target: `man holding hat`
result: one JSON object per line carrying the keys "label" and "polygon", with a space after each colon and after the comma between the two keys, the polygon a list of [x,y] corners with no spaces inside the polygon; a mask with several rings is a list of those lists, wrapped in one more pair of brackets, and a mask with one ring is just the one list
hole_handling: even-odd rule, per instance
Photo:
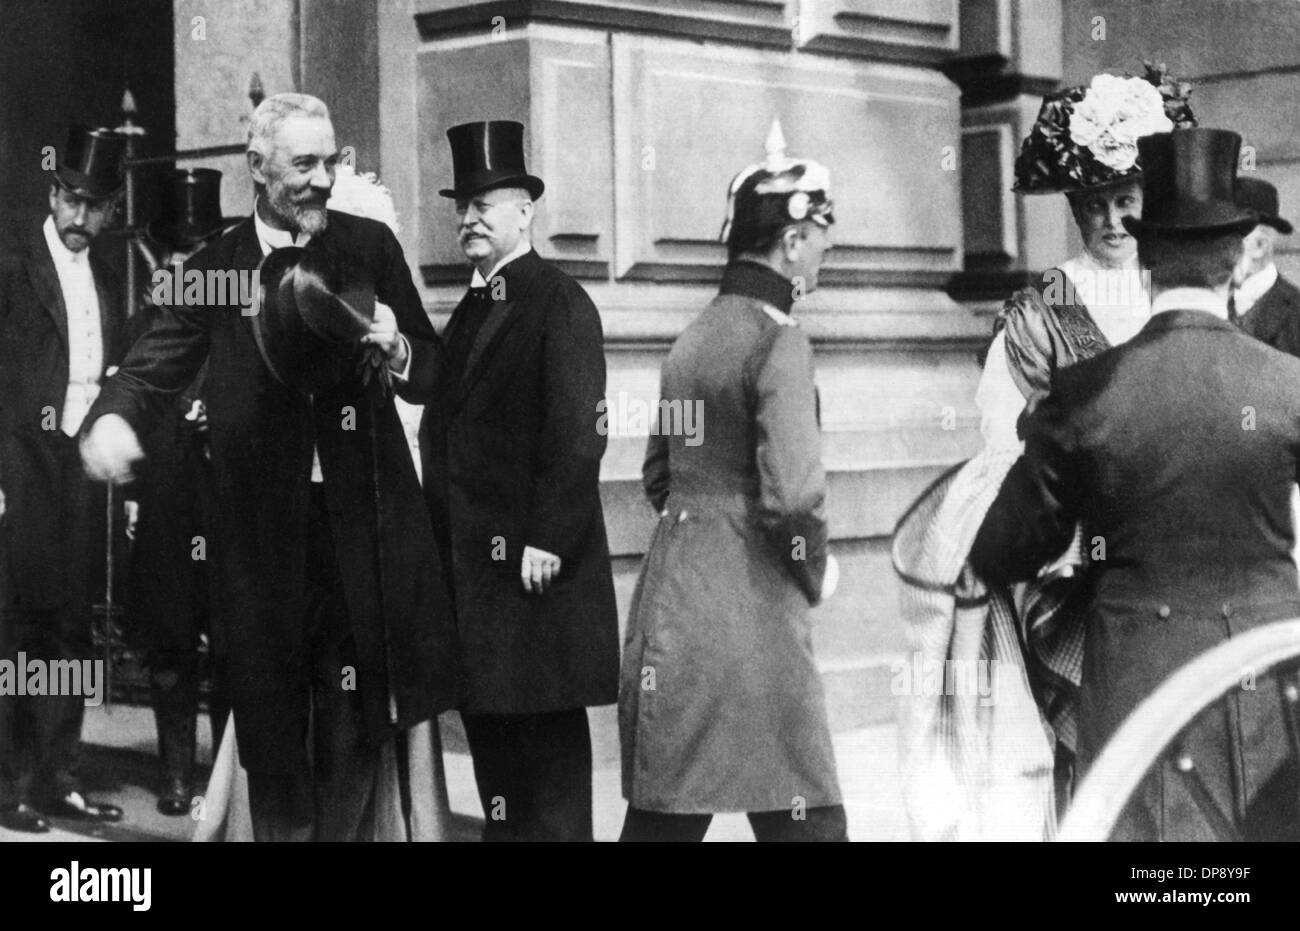
{"label": "man holding hat", "polygon": [[[193,558],[194,537],[211,537],[213,478],[204,394],[206,365],[192,385],[167,401],[155,428],[142,440],[146,457],[140,480],[131,486],[128,532],[134,538],[129,581],[129,614],[146,649],[161,768],[158,811],[173,817],[189,813],[193,797],[199,677],[199,639],[207,633],[213,685],[209,705],[214,747],[219,747],[229,705],[222,689],[216,657],[225,653],[221,627],[216,621],[217,592],[209,585],[211,562]],[[159,215],[147,226],[156,274],[181,275],[186,262],[237,221],[222,217],[220,199],[221,172],[206,168],[172,169],[161,178]],[[151,301],[153,280],[146,284],[143,305],[130,323],[137,337],[159,322],[165,310]]]}
{"label": "man holding hat", "polygon": [[[1052,391],[1024,420],[1025,453],[1009,473],[976,538],[971,564],[983,579],[1003,583],[1028,579],[1069,541],[1079,520],[1086,540],[1105,541],[1105,559],[1091,562],[1084,585],[1087,631],[1078,723],[1080,765],[1088,768],[1130,712],[1170,674],[1228,638],[1300,612],[1300,589],[1290,551],[1295,535],[1290,503],[1300,463],[1300,362],[1242,334],[1227,318],[1232,273],[1257,215],[1234,202],[1234,178],[1241,138],[1230,131],[1197,128],[1143,137],[1138,144],[1146,180],[1143,218],[1124,218],[1153,284],[1152,317],[1136,338],[1059,372]],[[1287,766],[1286,734],[1276,689],[1236,690],[1187,732],[1185,745],[1216,807],[1247,837],[1270,838],[1295,827],[1296,773]],[[1112,836],[1117,839],[1212,840],[1218,828],[1168,763],[1162,762],[1135,793]]]}
{"label": "man holding hat", "polygon": [[1300,289],[1280,274],[1273,258],[1278,235],[1292,234],[1291,222],[1279,216],[1278,192],[1271,183],[1248,176],[1238,176],[1236,201],[1257,216],[1259,222],[1244,236],[1242,257],[1234,276],[1234,308],[1239,324],[1244,331],[1273,347],[1294,355],[1300,355]]}
{"label": "man holding hat", "polygon": [[[103,580],[105,497],[83,475],[75,438],[107,372],[123,355],[126,318],[119,281],[88,249],[113,219],[124,178],[125,137],[107,130],[73,127],[58,157],[49,188],[49,217],[18,247],[0,257],[0,514],[0,569],[5,603],[0,608],[0,656],[14,662],[92,660],[90,604],[99,594],[93,580]],[[120,820],[120,808],[87,800],[74,773],[86,699],[83,695],[0,695],[0,827],[37,833],[49,830],[43,815],[102,821]]]}
{"label": "man holding hat", "polygon": [[326,209],[339,156],[327,106],[314,96],[291,93],[268,96],[252,113],[247,163],[258,194],[253,213],[188,263],[207,282],[259,273],[257,299],[245,306],[238,287],[204,285],[199,304],[183,297],[137,342],[88,415],[81,449],[88,473],[104,481],[124,482],[141,455],[137,439],[156,424],[159,405],[190,386],[207,360],[206,395],[215,495],[213,532],[203,549],[219,575],[220,615],[226,628],[224,661],[241,763],[247,771],[254,836],[259,840],[354,840],[374,837],[375,790],[381,747],[414,725],[458,704],[461,695],[453,623],[427,512],[388,384],[414,403],[432,402],[439,347],[396,237],[383,223]]}
{"label": "man holding hat", "polygon": [[597,427],[606,387],[601,317],[579,284],[532,250],[529,231],[544,182],[524,169],[522,124],[508,120],[459,125],[449,130],[455,182],[439,193],[455,201],[459,242],[473,268],[471,286],[443,333],[448,356],[438,389],[426,410],[422,436],[425,488],[453,591],[469,697],[461,709],[485,816],[484,840],[592,840],[591,743],[585,707],[612,703],[617,697],[618,633],[612,574],[598,481],[606,437]]}

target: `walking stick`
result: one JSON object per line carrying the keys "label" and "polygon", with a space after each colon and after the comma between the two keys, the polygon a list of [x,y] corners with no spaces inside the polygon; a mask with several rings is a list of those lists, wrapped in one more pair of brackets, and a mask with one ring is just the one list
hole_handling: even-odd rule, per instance
{"label": "walking stick", "polygon": [[114,573],[113,556],[114,502],[113,487],[110,482],[106,487],[106,582],[104,602],[102,606],[104,618],[103,631],[104,672],[105,695],[103,703],[106,711],[112,712],[112,652],[114,608],[113,599],[113,589]]}

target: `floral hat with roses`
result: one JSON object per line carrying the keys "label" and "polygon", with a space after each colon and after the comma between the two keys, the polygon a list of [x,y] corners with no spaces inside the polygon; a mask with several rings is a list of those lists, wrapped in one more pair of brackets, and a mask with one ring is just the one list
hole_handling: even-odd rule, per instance
{"label": "floral hat with roses", "polygon": [[1187,103],[1192,86],[1169,77],[1166,65],[1145,62],[1143,77],[1097,74],[1088,85],[1072,86],[1045,97],[1034,127],[1023,143],[1014,167],[1016,180],[1013,190],[1025,194],[1067,193],[1107,186],[1141,176],[1137,140],[1142,136],[1196,126],[1196,119]]}

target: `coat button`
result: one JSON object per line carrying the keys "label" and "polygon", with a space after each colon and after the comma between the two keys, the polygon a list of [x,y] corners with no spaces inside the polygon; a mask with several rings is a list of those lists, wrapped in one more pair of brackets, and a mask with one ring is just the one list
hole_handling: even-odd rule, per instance
{"label": "coat button", "polygon": [[1233,613],[1233,606],[1229,603],[1225,602],[1222,606],[1222,616],[1226,619],[1231,617]]}
{"label": "coat button", "polygon": [[1168,619],[1171,613],[1170,606],[1161,604],[1158,608],[1156,613],[1161,620]]}
{"label": "coat button", "polygon": [[688,518],[688,512],[684,509],[679,512],[677,520],[678,523],[684,523]]}

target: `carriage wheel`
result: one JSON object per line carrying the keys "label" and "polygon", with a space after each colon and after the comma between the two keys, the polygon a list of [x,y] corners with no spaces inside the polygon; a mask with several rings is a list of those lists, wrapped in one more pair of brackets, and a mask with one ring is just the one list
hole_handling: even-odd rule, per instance
{"label": "carriage wheel", "polygon": [[1239,840],[1241,825],[1233,812],[1224,812],[1205,789],[1194,758],[1182,748],[1182,735],[1205,710],[1226,699],[1240,687],[1244,670],[1255,670],[1257,688],[1275,687],[1279,690],[1291,761],[1300,766],[1300,618],[1263,626],[1215,647],[1170,676],[1127,718],[1095,762],[1074,799],[1057,839],[1064,841],[1106,841],[1134,793],[1154,767],[1169,765],[1183,781],[1220,840]]}

